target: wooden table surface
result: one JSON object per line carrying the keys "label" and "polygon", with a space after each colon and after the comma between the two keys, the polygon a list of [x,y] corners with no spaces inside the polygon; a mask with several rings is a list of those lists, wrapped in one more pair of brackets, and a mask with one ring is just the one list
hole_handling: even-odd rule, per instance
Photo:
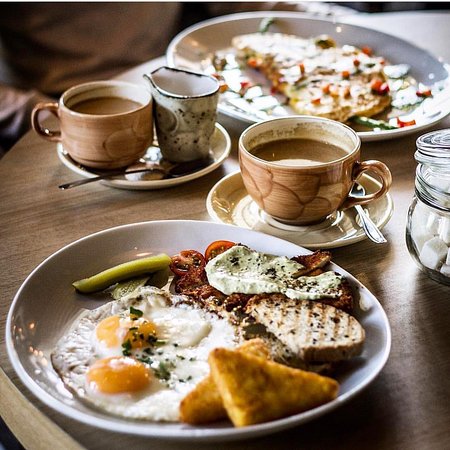
{"label": "wooden table surface", "polygon": [[[33,449],[64,448],[114,449],[126,446],[133,448],[177,449],[206,448],[290,449],[294,448],[441,449],[450,447],[450,288],[430,280],[418,270],[407,251],[404,234],[408,208],[413,195],[415,164],[413,156],[417,135],[363,145],[363,157],[382,160],[390,167],[394,179],[391,193],[395,206],[393,217],[383,230],[390,243],[379,246],[367,240],[345,247],[333,250],[334,260],[365,284],[377,297],[385,309],[392,328],[392,348],[389,360],[381,373],[366,390],[350,402],[326,416],[300,427],[274,435],[241,443],[207,444],[183,444],[123,435],[99,430],[64,417],[46,406],[30,393],[17,377],[7,357],[4,340],[6,315],[15,293],[31,270],[49,255],[74,240],[103,229],[133,222],[163,219],[186,219],[209,220],[205,205],[206,196],[212,186],[226,174],[238,168],[236,157],[236,140],[243,126],[221,116],[220,121],[233,137],[233,153],[222,167],[204,177],[182,186],[156,191],[129,191],[110,188],[97,183],[66,191],[57,190],[58,184],[79,178],[59,162],[54,146],[31,133],[26,134],[0,162],[0,293],[0,414],[26,448]],[[347,20],[396,34],[450,61],[450,15],[431,13],[392,13],[366,16],[358,15]],[[124,75],[128,80],[141,75],[144,66]],[[434,128],[450,127],[448,118]]]}

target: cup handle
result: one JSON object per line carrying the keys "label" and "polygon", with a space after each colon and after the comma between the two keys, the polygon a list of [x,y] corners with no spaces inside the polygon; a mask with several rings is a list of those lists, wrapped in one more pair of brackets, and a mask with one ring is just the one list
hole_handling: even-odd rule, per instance
{"label": "cup handle", "polygon": [[57,142],[61,141],[61,131],[57,130],[50,130],[46,128],[42,127],[41,122],[40,124],[39,116],[42,111],[46,110],[58,117],[58,102],[47,102],[45,103],[39,103],[33,108],[31,116],[31,121],[32,127],[36,133],[45,139],[50,141]]}
{"label": "cup handle", "polygon": [[384,195],[389,189],[392,183],[392,176],[388,167],[382,162],[374,160],[367,160],[369,161],[358,162],[354,165],[352,173],[352,179],[356,182],[359,177],[366,171],[372,171],[380,177],[382,185],[378,191],[357,198],[355,197],[347,197],[340,209],[347,209],[357,205],[364,205]]}

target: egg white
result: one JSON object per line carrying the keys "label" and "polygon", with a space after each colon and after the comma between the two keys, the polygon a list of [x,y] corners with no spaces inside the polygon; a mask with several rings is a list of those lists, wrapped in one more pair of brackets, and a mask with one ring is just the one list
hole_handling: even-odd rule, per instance
{"label": "egg white", "polygon": [[[234,328],[225,320],[203,310],[183,304],[179,296],[174,296],[165,291],[152,287],[143,287],[134,295],[110,302],[94,310],[86,311],[79,317],[67,335],[61,338],[52,354],[53,366],[67,387],[82,400],[103,411],[123,417],[159,421],[178,421],[179,402],[201,380],[209,373],[207,358],[212,349],[218,347],[235,347],[238,343]],[[131,307],[141,310],[144,318],[154,323],[157,328],[157,337],[162,341],[151,349],[152,354],[145,353],[140,349],[131,349],[131,357],[147,358],[147,364],[153,371],[152,381],[147,389],[134,393],[101,394],[86,383],[86,376],[90,366],[99,359],[112,356],[122,356],[123,349],[121,345],[111,348],[107,348],[95,338],[95,329],[102,320],[113,315],[119,315],[126,322]]]}

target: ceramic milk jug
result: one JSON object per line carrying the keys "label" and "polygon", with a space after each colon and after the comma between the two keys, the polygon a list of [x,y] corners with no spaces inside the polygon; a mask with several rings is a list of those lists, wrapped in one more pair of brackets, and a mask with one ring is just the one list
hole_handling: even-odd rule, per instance
{"label": "ceramic milk jug", "polygon": [[154,117],[157,136],[162,155],[168,160],[175,162],[182,162],[207,158],[210,152],[211,140],[215,127],[219,89],[219,83],[214,77],[190,71],[163,66],[145,76],[150,83],[150,87],[154,102]]}

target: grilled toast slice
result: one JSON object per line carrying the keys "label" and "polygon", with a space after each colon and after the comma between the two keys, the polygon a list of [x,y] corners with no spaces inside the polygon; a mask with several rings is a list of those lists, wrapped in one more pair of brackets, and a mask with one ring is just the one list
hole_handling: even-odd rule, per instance
{"label": "grilled toast slice", "polygon": [[332,306],[317,302],[306,300],[293,300],[279,294],[255,295],[246,305],[245,312],[262,325],[288,348],[290,352],[302,360],[308,362],[333,362],[348,359],[361,353],[365,337],[364,329],[354,317]]}

